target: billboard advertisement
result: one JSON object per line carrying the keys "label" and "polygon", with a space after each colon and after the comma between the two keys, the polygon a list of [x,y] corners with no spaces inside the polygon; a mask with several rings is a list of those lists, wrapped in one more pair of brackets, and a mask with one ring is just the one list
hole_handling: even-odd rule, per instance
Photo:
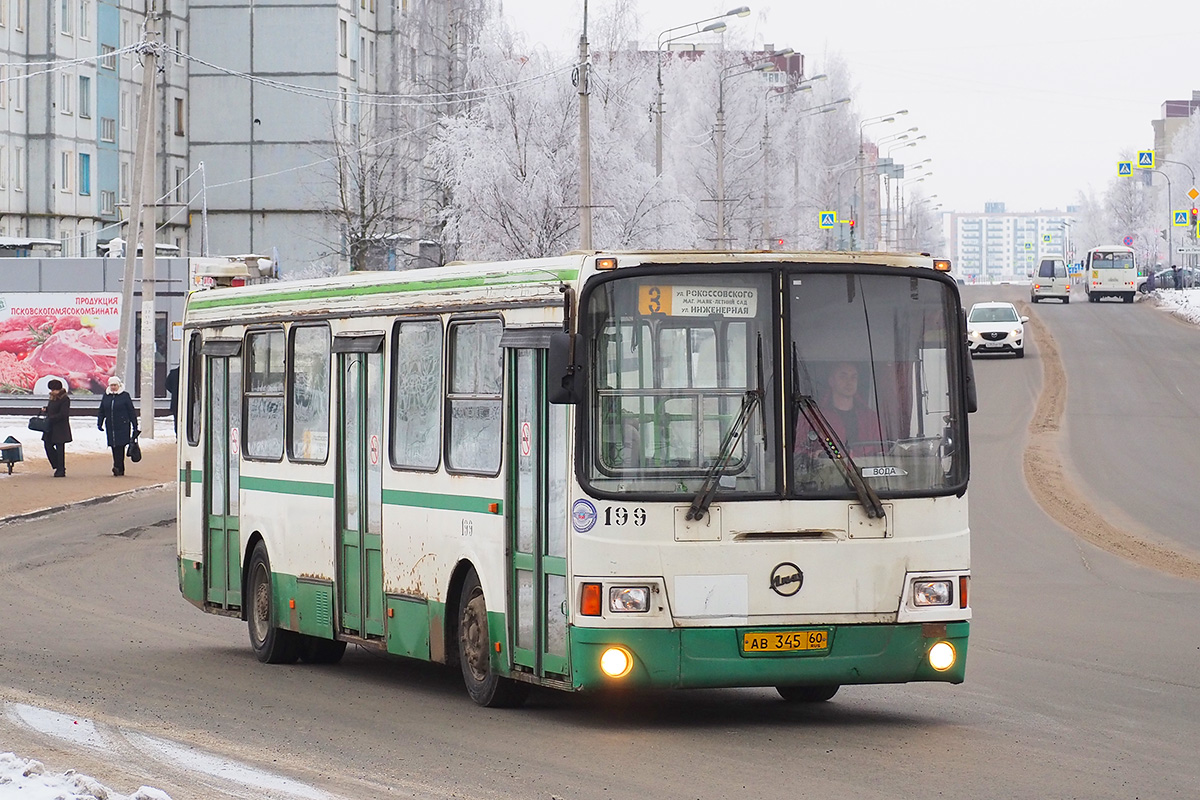
{"label": "billboard advertisement", "polygon": [[45,384],[52,378],[61,379],[72,394],[102,394],[116,363],[121,301],[121,293],[0,293],[0,394],[14,395],[47,394]]}

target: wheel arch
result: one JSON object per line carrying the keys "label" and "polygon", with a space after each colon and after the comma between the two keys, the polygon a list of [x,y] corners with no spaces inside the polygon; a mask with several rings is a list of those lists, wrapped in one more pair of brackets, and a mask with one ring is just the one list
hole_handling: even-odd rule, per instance
{"label": "wheel arch", "polygon": [[[246,599],[248,595],[249,563],[252,555],[258,543],[263,542],[265,547],[265,538],[260,531],[254,530],[246,539],[243,552],[240,571],[241,577],[241,594],[242,598],[241,615],[242,621],[248,621],[248,610],[249,604]],[[268,549],[268,558],[270,554]]]}
{"label": "wheel arch", "polygon": [[[458,664],[458,610],[464,585],[468,574],[473,571],[479,577],[479,572],[470,559],[463,558],[456,563],[451,573],[445,596],[442,630],[443,640],[441,659],[433,658],[433,660],[452,665]],[[485,589],[485,600],[487,595]]]}

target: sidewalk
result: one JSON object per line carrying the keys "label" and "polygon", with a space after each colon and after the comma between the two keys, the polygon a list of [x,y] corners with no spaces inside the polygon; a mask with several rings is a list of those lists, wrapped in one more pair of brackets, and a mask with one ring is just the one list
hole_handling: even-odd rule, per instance
{"label": "sidewalk", "polygon": [[111,474],[112,460],[110,451],[73,451],[71,443],[66,446],[66,478],[55,478],[46,459],[42,443],[35,432],[27,431],[28,436],[20,436],[24,451],[24,461],[14,465],[12,475],[7,474],[7,466],[0,466],[0,523],[10,518],[59,508],[175,481],[177,477],[175,438],[168,428],[164,436],[156,431],[157,439],[140,438],[144,458],[136,464],[126,460],[125,476],[117,478]]}

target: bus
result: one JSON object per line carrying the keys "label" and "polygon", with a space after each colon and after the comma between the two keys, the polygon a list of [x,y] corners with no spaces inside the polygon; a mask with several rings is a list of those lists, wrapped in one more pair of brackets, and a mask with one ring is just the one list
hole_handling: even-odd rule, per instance
{"label": "bus", "polygon": [[469,696],[483,706],[517,706],[534,686],[577,692],[702,687],[774,687],[786,702],[823,702],[843,685],[964,680],[969,631],[968,414],[975,406],[960,297],[946,261],[889,253],[578,252],[545,259],[478,263],[202,290],[190,294],[185,315],[177,531],[179,588],[184,598],[205,612],[245,621],[256,658],[264,663],[335,663],[348,646],[443,664],[460,670]]}
{"label": "bus", "polygon": [[1081,263],[1084,280],[1084,286],[1089,302],[1097,302],[1107,296],[1120,297],[1124,303],[1133,303],[1136,292],[1137,276],[1133,248],[1120,245],[1109,245],[1093,248],[1085,253]]}

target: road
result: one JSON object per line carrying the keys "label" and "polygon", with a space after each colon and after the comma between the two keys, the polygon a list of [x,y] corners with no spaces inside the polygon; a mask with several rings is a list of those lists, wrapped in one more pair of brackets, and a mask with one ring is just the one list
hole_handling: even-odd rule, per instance
{"label": "road", "polygon": [[[152,784],[179,800],[222,797],[723,798],[772,795],[887,799],[905,796],[1147,798],[1194,797],[1200,782],[1200,585],[1107,553],[1052,519],[1032,497],[1022,470],[1031,419],[1043,385],[1043,353],[1033,338],[1025,359],[980,359],[975,362],[981,409],[972,418],[973,631],[966,684],[847,687],[826,705],[797,709],[767,690],[713,690],[619,698],[536,693],[522,711],[487,710],[471,705],[454,673],[441,667],[383,658],[352,649],[338,667],[266,666],[254,660],[241,623],[202,614],[180,599],[175,574],[172,497],[162,491],[0,529],[0,700],[0,748],[42,758],[50,769],[77,768],[121,792]],[[1029,307],[1064,356],[1067,391],[1062,463],[1077,492],[1130,537],[1152,537],[1181,552],[1197,550],[1197,495],[1189,487],[1200,466],[1196,441],[1199,333],[1141,303]],[[98,733],[86,741],[17,719],[28,705],[95,721]],[[965,300],[1024,298],[1025,287],[966,287]],[[1097,339],[1117,342],[1101,354]]]}

